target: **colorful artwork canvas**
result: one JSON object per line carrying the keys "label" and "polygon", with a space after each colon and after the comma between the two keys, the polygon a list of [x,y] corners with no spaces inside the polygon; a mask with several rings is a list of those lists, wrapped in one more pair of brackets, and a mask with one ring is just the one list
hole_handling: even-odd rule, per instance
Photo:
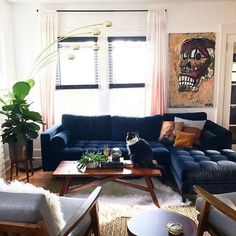
{"label": "colorful artwork canvas", "polygon": [[192,107],[213,107],[214,91],[214,80],[215,58],[215,33],[171,33],[169,36],[169,66],[170,70],[169,77],[170,75],[169,88],[169,107],[173,108]]}

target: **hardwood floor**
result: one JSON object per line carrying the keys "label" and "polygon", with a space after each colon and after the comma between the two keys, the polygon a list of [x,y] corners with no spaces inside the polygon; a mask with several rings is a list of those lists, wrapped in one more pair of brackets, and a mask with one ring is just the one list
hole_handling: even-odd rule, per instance
{"label": "hardwood floor", "polygon": [[[30,183],[36,186],[42,187],[47,186],[52,179],[53,178],[52,175],[53,172],[45,172],[42,170],[37,170],[39,171],[34,171],[34,174],[33,177],[30,173],[29,183]],[[25,172],[19,172],[18,176],[16,177],[14,172],[13,176],[13,180],[15,179],[20,180],[26,182],[26,176]],[[10,172],[8,169],[7,174],[7,180],[9,180]]]}

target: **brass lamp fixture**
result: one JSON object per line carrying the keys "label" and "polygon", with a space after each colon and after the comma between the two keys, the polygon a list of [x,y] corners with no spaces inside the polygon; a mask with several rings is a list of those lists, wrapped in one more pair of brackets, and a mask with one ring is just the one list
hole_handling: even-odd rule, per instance
{"label": "brass lamp fixture", "polygon": [[[34,63],[31,71],[29,74],[28,79],[32,79],[36,75],[38,71],[47,65],[57,60],[57,55],[58,51],[57,49],[52,51],[52,48],[60,42],[65,39],[69,37],[73,37],[81,35],[90,35],[97,36],[101,34],[100,28],[96,28],[103,26],[107,28],[112,26],[112,22],[109,20],[107,20],[102,23],[99,23],[76,28],[68,32],[62,36],[55,40],[46,47],[41,52],[37,57]],[[68,49],[73,50],[77,50],[81,49],[79,44],[74,44],[69,48]],[[72,60],[75,58],[74,54],[70,52],[70,53],[65,56],[68,60]],[[92,50],[97,51],[99,50],[99,46],[96,44],[92,46]],[[83,31],[86,30],[89,29],[89,31]]]}

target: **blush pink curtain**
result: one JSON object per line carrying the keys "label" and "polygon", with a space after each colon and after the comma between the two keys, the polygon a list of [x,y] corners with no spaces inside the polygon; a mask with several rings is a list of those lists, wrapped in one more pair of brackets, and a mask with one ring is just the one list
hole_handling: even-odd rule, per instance
{"label": "blush pink curtain", "polygon": [[149,78],[146,87],[146,92],[147,98],[146,100],[147,114],[153,115],[156,114],[163,114],[167,109],[167,64],[166,60],[167,58],[167,44],[166,21],[166,9],[161,9],[159,10],[148,11],[147,22],[147,40],[149,48],[149,53],[150,57],[149,64],[150,65],[149,72]]}
{"label": "blush pink curtain", "polygon": [[[41,112],[45,123],[44,130],[48,128],[54,124],[54,107],[55,97],[56,63],[54,62],[43,67],[40,74],[40,94]],[[44,49],[54,41],[58,38],[58,13],[55,11],[46,11],[41,13],[41,47],[42,51]],[[57,43],[47,50],[45,55],[49,55],[49,54],[57,49]]]}

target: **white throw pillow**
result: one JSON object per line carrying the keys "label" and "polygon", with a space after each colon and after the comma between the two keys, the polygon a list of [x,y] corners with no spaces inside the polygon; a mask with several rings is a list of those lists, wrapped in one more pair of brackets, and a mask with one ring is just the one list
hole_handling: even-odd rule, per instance
{"label": "white throw pillow", "polygon": [[191,127],[200,128],[198,129],[202,130],[206,122],[206,120],[192,120],[184,119],[179,117],[175,117],[174,120],[176,122],[184,122],[184,126]]}
{"label": "white throw pillow", "polygon": [[55,223],[57,227],[58,231],[60,231],[64,227],[65,223],[61,209],[60,203],[57,195],[51,192],[40,187],[37,187],[29,183],[25,183],[20,181],[15,180],[9,183],[6,183],[4,179],[0,178],[0,191],[8,192],[23,193],[40,193],[45,195],[48,204],[54,217]]}

